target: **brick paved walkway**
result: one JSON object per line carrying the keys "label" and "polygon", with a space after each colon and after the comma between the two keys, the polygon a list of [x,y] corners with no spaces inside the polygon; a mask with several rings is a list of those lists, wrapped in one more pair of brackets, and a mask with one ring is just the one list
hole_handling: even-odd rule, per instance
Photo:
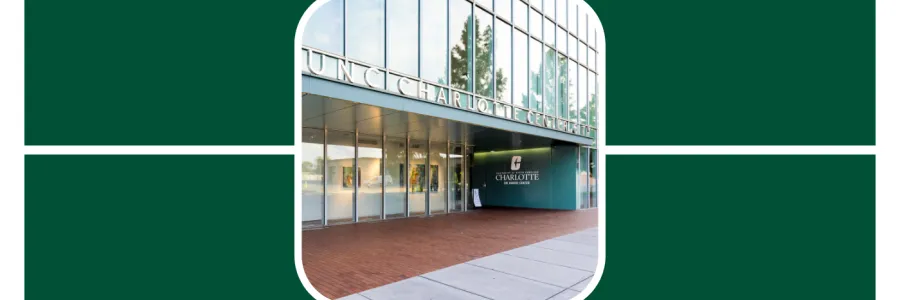
{"label": "brick paved walkway", "polygon": [[561,211],[518,209],[484,209],[466,213],[445,215],[426,218],[413,218],[373,223],[343,225],[317,230],[303,231],[303,265],[308,278],[318,291],[329,298],[338,298],[483,257],[597,226],[597,213],[595,209],[580,211]]}

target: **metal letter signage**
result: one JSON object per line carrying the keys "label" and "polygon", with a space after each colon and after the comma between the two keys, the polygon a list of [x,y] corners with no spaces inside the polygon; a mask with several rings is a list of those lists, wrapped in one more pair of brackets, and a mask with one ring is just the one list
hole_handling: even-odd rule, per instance
{"label": "metal letter signage", "polygon": [[[587,137],[591,136],[591,128],[527,108],[518,107],[493,99],[483,97],[468,91],[455,89],[447,85],[427,81],[383,68],[372,66],[361,62],[304,46],[301,51],[306,51],[303,73],[325,79],[354,85],[417,100],[424,100],[436,104],[494,117],[506,119],[539,127]],[[357,72],[362,72],[362,80],[354,79],[353,74],[355,67]],[[391,76],[395,76],[397,80],[385,80]],[[521,120],[518,116],[525,116]]]}

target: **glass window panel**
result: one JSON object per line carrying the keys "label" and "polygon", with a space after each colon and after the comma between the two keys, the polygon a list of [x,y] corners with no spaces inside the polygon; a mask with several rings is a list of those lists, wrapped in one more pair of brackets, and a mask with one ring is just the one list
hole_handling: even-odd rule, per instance
{"label": "glass window panel", "polygon": [[447,185],[448,181],[447,176],[447,161],[448,157],[447,152],[448,143],[444,142],[431,142],[431,149],[429,158],[430,162],[429,169],[430,174],[429,193],[429,198],[431,214],[441,214],[446,212],[447,208]]}
{"label": "glass window panel", "polygon": [[377,220],[381,219],[383,182],[382,169],[382,136],[360,135],[358,139],[358,161],[359,174],[361,183],[359,187],[357,205],[359,221]]}
{"label": "glass window panel", "polygon": [[579,44],[578,53],[578,58],[579,62],[584,63],[586,63],[587,53],[587,48],[585,43],[579,41],[578,46]]}
{"label": "glass window panel", "polygon": [[597,149],[590,149],[590,169],[589,173],[590,183],[590,201],[591,199],[590,206],[591,208],[597,207],[598,200],[597,185],[597,178],[595,173],[597,165],[595,161],[597,158]]}
{"label": "glass window panel", "polygon": [[511,21],[511,8],[512,2],[510,1],[519,1],[517,0],[497,0],[496,2],[496,6],[494,7],[494,11],[498,16],[506,19]]}
{"label": "glass window panel", "polygon": [[588,21],[587,38],[586,38],[588,45],[593,46],[595,46],[595,42],[594,37],[595,37],[594,33],[596,28],[596,22],[593,18],[589,18]]}
{"label": "glass window panel", "polygon": [[558,59],[557,70],[558,80],[557,84],[558,88],[557,96],[558,102],[558,110],[559,118],[563,119],[567,119],[568,117],[567,99],[568,97],[567,93],[568,89],[567,62],[568,60],[565,56],[559,55]]}
{"label": "glass window panel", "polygon": [[556,110],[557,106],[556,101],[556,64],[557,60],[555,51],[548,47],[545,47],[545,56],[544,60],[545,64],[544,69],[544,87],[545,89],[543,94],[546,102],[546,108],[545,113],[552,116],[556,116]]}
{"label": "glass window panel", "polygon": [[356,172],[353,171],[354,160],[355,134],[351,132],[333,131],[329,130],[326,149],[327,153],[326,189],[327,193],[326,203],[327,201],[328,224],[336,224],[352,222],[354,185],[356,185]]}
{"label": "glass window panel", "polygon": [[593,50],[588,48],[587,53],[587,63],[588,67],[590,70],[594,70],[595,68],[595,62],[596,52]]}
{"label": "glass window panel", "polygon": [[398,138],[388,137],[387,142],[384,146],[385,156],[385,173],[384,177],[385,185],[385,214],[386,218],[400,218],[405,217],[406,211],[406,138]]}
{"label": "glass window panel", "polygon": [[491,98],[494,98],[493,53],[493,17],[487,12],[479,8],[476,9],[475,36],[475,54],[474,65],[475,75],[474,79],[475,83],[475,92],[479,95]]}
{"label": "glass window panel", "polygon": [[561,25],[565,27],[566,26],[567,18],[567,1],[565,0],[556,0],[557,22]]}
{"label": "glass window panel", "polygon": [[567,53],[567,35],[566,33],[561,27],[557,26],[557,37],[559,41],[556,44],[557,49],[562,53]]}
{"label": "glass window panel", "polygon": [[592,72],[588,72],[588,82],[587,80],[589,100],[588,107],[588,113],[589,123],[592,127],[597,125],[596,119],[597,119],[596,113],[598,96],[597,93],[597,86],[596,75]]}
{"label": "glass window panel", "polygon": [[347,57],[382,67],[384,67],[384,53],[385,49],[384,26],[385,22],[384,13],[385,9],[384,0],[346,0],[347,6]]}
{"label": "glass window panel", "polygon": [[477,3],[489,9],[493,9],[493,0],[477,0]]}
{"label": "glass window panel", "polygon": [[587,96],[588,88],[587,79],[586,68],[582,66],[579,66],[578,71],[579,76],[578,83],[578,108],[580,113],[579,118],[579,124],[588,124],[587,115],[588,112],[587,107]]}
{"label": "glass window panel", "polygon": [[447,62],[448,53],[447,38],[447,0],[430,0],[421,2],[421,34],[422,38],[421,42],[421,78],[425,80],[436,82],[442,84],[448,84],[447,71],[448,73]]}
{"label": "glass window panel", "polygon": [[515,25],[524,30],[528,30],[528,14],[529,12],[528,5],[521,1],[517,0],[513,0],[514,11],[513,20]]}
{"label": "glass window panel", "polygon": [[538,111],[543,111],[542,86],[543,88],[542,73],[543,44],[539,40],[531,39],[529,52],[530,60],[530,67],[529,72],[531,88],[529,102],[531,108]]}
{"label": "glass window panel", "polygon": [[470,25],[472,5],[468,1],[462,0],[451,0],[450,15],[450,34],[452,46],[450,59],[451,69],[451,86],[458,89],[471,91],[470,79],[469,74],[471,74],[471,65],[469,62],[472,50],[472,45],[471,41],[472,37],[471,24]]}
{"label": "glass window panel", "polygon": [[450,145],[449,164],[450,171],[449,184],[449,193],[450,211],[454,212],[463,211],[463,195],[464,191],[463,178],[463,165],[462,167],[463,160],[462,151],[463,147],[460,145]]}
{"label": "glass window panel", "polygon": [[409,187],[409,204],[410,216],[415,216],[424,215],[426,210],[427,174],[427,169],[426,163],[428,160],[427,143],[423,141],[410,140],[409,158],[410,164],[408,179]]}
{"label": "glass window panel", "polygon": [[529,30],[530,34],[534,37],[538,39],[542,39],[542,33],[543,19],[537,10],[531,9],[530,25]]}
{"label": "glass window panel", "polygon": [[531,5],[539,9],[542,9],[543,5],[543,1],[541,0],[530,0]]}
{"label": "glass window panel", "polygon": [[419,28],[418,23],[418,0],[388,0],[388,18],[389,56],[388,67],[393,70],[418,77],[418,32]]}
{"label": "glass window panel", "polygon": [[528,95],[528,57],[528,37],[522,32],[518,30],[513,30],[514,34],[513,53],[514,68],[513,85],[513,104],[522,107],[527,107]]}
{"label": "glass window panel", "polygon": [[568,8],[567,29],[572,32],[576,32],[577,28],[577,11],[578,7],[575,3],[579,0],[568,0]]}
{"label": "glass window panel", "polygon": [[301,181],[302,195],[302,227],[321,226],[323,218],[324,190],[324,133],[322,129],[302,128],[302,177]]}
{"label": "glass window panel", "polygon": [[310,18],[304,30],[303,37],[303,44],[315,48],[337,54],[343,55],[344,27],[343,0],[331,0],[323,4]]}
{"label": "glass window panel", "polygon": [[578,193],[578,207],[582,209],[589,208],[589,164],[590,149],[586,147],[580,147],[579,156],[579,162]]}
{"label": "glass window panel", "polygon": [[577,44],[578,44],[576,39],[573,35],[569,34],[568,37],[568,49],[572,50],[568,53],[571,58],[577,58],[577,54],[578,48]]}
{"label": "glass window panel", "polygon": [[543,11],[545,16],[551,19],[555,19],[555,12],[556,4],[554,0],[545,0],[544,2]]}
{"label": "glass window panel", "polygon": [[511,103],[511,89],[512,87],[510,78],[512,74],[512,52],[511,29],[510,25],[498,20],[496,23],[497,28],[494,46],[496,66],[495,65],[496,89],[496,98],[505,103]]}
{"label": "glass window panel", "polygon": [[544,27],[545,41],[548,45],[555,46],[555,38],[556,26],[548,19],[544,19]]}
{"label": "glass window panel", "polygon": [[569,113],[568,113],[570,121],[577,121],[578,116],[577,103],[578,105],[577,98],[578,93],[577,86],[577,64],[570,58],[567,63],[568,69],[568,97],[567,101]]}

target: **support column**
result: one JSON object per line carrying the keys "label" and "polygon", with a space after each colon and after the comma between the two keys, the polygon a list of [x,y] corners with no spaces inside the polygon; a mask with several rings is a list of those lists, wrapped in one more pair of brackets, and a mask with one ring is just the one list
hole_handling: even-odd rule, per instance
{"label": "support column", "polygon": [[426,177],[426,191],[425,195],[426,199],[425,204],[426,216],[431,216],[430,198],[431,190],[430,192],[431,174],[430,169],[431,149],[430,136],[426,140],[426,154],[425,158],[426,164],[425,163],[426,169],[425,167]]}
{"label": "support column", "polygon": [[323,148],[323,169],[322,173],[323,177],[323,194],[322,221],[323,226],[328,226],[328,220],[327,216],[328,210],[327,211],[328,203],[328,187],[327,182],[328,158],[328,130],[326,127],[323,131]]}
{"label": "support column", "polygon": [[409,175],[411,171],[410,166],[410,139],[409,134],[407,131],[406,140],[406,148],[405,152],[406,162],[405,161],[406,166],[404,174],[401,175],[406,177],[404,179],[405,185],[405,194],[406,210],[405,217],[409,218],[410,214],[410,184]]}
{"label": "support column", "polygon": [[352,219],[354,223],[358,221],[358,205],[359,179],[360,181],[359,174],[360,176],[358,161],[358,127],[354,131],[354,149],[353,170],[354,174],[353,175],[354,180],[352,184],[353,184],[353,204]]}

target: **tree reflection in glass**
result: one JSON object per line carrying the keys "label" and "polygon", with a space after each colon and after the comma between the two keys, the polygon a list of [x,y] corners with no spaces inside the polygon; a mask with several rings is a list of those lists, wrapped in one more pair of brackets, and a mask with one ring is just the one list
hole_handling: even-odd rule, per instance
{"label": "tree reflection in glass", "polygon": [[[451,33],[458,37],[451,50],[450,60],[451,70],[451,78],[450,83],[452,87],[463,90],[472,91],[479,95],[491,98],[495,97],[494,90],[494,85],[496,81],[496,97],[501,99],[508,88],[508,79],[504,69],[498,69],[495,76],[493,72],[494,55],[493,48],[494,32],[492,24],[493,20],[488,13],[478,9],[476,16],[473,30],[472,23],[473,19],[468,9],[472,6],[467,1],[455,0],[454,4],[451,8],[451,18],[455,21],[463,20],[461,22],[451,23]],[[470,58],[475,59],[470,64]]]}

